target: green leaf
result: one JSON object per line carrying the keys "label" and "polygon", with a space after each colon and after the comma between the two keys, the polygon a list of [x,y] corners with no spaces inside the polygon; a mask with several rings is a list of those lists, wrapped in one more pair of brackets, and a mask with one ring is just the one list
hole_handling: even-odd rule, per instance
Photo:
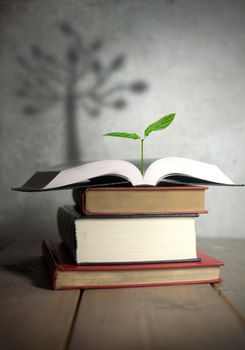
{"label": "green leaf", "polygon": [[144,134],[146,138],[150,133],[154,131],[158,131],[166,128],[171,124],[175,117],[175,113],[174,113],[167,115],[161,118],[155,122],[151,124],[145,129]]}
{"label": "green leaf", "polygon": [[137,140],[135,139],[140,139],[140,137],[135,133],[118,132],[117,132],[110,132],[103,135],[104,136],[110,136],[117,137],[128,138],[133,139]]}

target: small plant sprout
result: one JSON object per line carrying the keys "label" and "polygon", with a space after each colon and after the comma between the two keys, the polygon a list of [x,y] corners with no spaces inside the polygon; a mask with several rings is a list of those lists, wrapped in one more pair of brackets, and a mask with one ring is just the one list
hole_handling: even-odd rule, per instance
{"label": "small plant sprout", "polygon": [[141,144],[141,165],[140,169],[143,176],[144,174],[144,142],[151,132],[156,131],[162,130],[166,128],[171,124],[175,117],[175,113],[173,113],[162,117],[153,123],[148,126],[144,131],[144,137],[140,137],[139,135],[135,133],[119,132],[110,132],[103,135],[104,136],[109,136],[127,138],[135,140],[140,140]]}

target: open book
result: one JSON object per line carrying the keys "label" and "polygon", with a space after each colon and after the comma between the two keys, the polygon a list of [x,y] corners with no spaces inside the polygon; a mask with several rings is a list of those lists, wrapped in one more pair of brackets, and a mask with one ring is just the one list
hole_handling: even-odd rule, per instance
{"label": "open book", "polygon": [[87,163],[69,167],[55,167],[42,171],[36,172],[23,186],[12,189],[22,191],[38,191],[80,187],[115,185],[116,184],[130,184],[134,186],[155,186],[167,183],[182,184],[189,184],[196,185],[200,184],[217,185],[224,185],[233,186],[235,185],[217,166],[210,164],[188,159],[175,157],[167,157],[169,158],[158,159],[149,165],[143,177],[137,166],[129,161],[121,160],[104,160]]}

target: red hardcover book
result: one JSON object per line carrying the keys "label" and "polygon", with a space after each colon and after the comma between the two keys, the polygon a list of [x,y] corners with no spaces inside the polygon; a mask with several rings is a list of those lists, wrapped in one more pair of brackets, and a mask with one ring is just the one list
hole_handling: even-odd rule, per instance
{"label": "red hardcover book", "polygon": [[150,214],[183,214],[208,213],[205,209],[205,190],[209,187],[203,186],[167,186],[163,187],[100,187],[80,189],[73,189],[73,199],[83,213],[88,216],[97,215],[117,215],[121,214],[125,215]]}
{"label": "red hardcover book", "polygon": [[44,260],[46,261],[51,279],[52,289],[80,289],[103,288],[119,288],[134,287],[157,286],[171,285],[192,284],[215,283],[223,282],[220,273],[220,267],[224,265],[223,262],[212,257],[208,256],[201,252],[197,252],[201,260],[198,262],[189,262],[145,264],[96,265],[77,265],[71,262],[70,257],[62,243],[55,244],[50,241],[43,241],[42,248]]}

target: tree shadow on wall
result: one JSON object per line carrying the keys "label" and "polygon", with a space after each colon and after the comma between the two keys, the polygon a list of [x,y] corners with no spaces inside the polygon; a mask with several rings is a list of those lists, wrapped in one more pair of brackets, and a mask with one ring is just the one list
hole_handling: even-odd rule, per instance
{"label": "tree shadow on wall", "polygon": [[140,80],[129,82],[121,81],[113,82],[112,77],[124,67],[126,60],[125,54],[120,54],[112,58],[110,62],[104,63],[100,57],[100,54],[104,46],[103,40],[99,39],[95,40],[90,43],[86,43],[80,32],[72,25],[67,22],[62,22],[58,24],[58,30],[65,39],[66,43],[62,57],[46,51],[36,43],[30,46],[28,54],[17,57],[21,75],[19,81],[19,86],[16,92],[17,96],[23,100],[23,113],[27,116],[34,117],[59,103],[63,103],[64,107],[66,140],[66,149],[65,162],[82,159],[79,144],[77,125],[78,112],[81,108],[85,113],[92,118],[98,117],[104,108],[114,108],[118,110],[124,109],[127,105],[125,93],[141,93],[145,91],[148,85],[144,81]]}

